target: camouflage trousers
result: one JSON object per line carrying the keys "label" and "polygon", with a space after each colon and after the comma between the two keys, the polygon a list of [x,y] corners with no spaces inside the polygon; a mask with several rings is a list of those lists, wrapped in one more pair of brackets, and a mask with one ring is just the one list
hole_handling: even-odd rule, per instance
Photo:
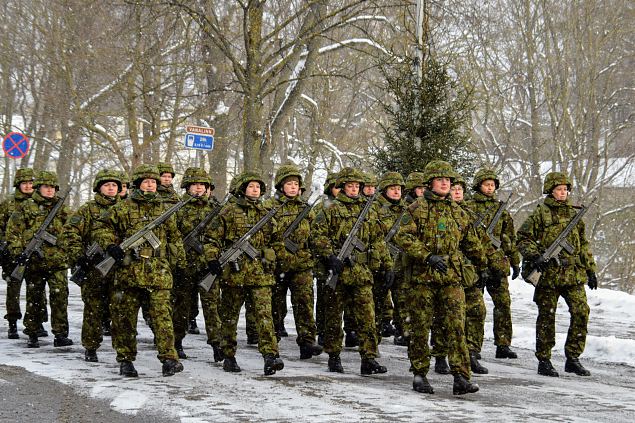
{"label": "camouflage trousers", "polygon": [[[320,263],[315,267],[316,285],[316,291],[315,316],[317,330],[317,334],[324,336],[325,334],[325,301],[327,297],[327,293],[326,280],[328,276],[328,272],[325,270],[324,265]],[[357,326],[354,313],[353,312],[353,305],[347,297],[344,307],[344,314],[343,318],[344,326],[344,332],[349,333],[355,331]]]}
{"label": "camouflage trousers", "polygon": [[373,298],[373,284],[363,285],[347,285],[343,284],[340,276],[340,281],[337,285],[335,290],[325,287],[325,340],[324,351],[330,354],[337,354],[341,353],[343,336],[342,325],[342,319],[347,304],[351,305],[351,309],[356,326],[356,331],[359,337],[359,353],[362,358],[375,358],[378,352],[375,319],[375,308]]}
{"label": "camouflage trousers", "polygon": [[192,291],[196,292],[198,289],[197,283],[198,281],[195,275],[191,275],[184,272],[174,272],[173,285],[171,292],[172,310],[172,317],[175,342],[181,342],[186,335],[191,314]]}
{"label": "camouflage trousers", "polygon": [[373,291],[373,299],[375,310],[375,323],[378,343],[381,342],[382,323],[385,321],[390,322],[392,319],[392,302],[390,296],[390,291],[383,287],[384,281],[381,273],[374,274]]}
{"label": "camouflage trousers", "polygon": [[243,287],[223,286],[221,290],[221,301],[220,314],[222,318],[221,323],[221,347],[226,357],[234,357],[237,349],[237,325],[242,305],[252,303],[248,306],[253,307],[257,332],[259,340],[258,349],[262,355],[278,355],[278,347],[274,327],[271,308],[272,303],[270,286],[249,286]]}
{"label": "camouflage trousers", "polygon": [[[465,323],[465,333],[468,350],[470,352],[480,352],[482,348],[484,333],[484,328],[486,313],[486,308],[481,288],[474,287],[464,288],[466,306]],[[438,307],[433,318],[431,333],[432,356],[437,357],[444,357],[448,355],[447,329],[445,307]]]}
{"label": "camouflage trousers", "polygon": [[26,310],[24,318],[25,334],[35,334],[42,321],[42,316],[46,314],[46,302],[41,300],[46,296],[46,286],[48,283],[49,291],[49,300],[51,311],[51,328],[54,335],[59,335],[68,336],[69,327],[67,310],[68,306],[68,290],[67,271],[65,269],[56,271],[44,273],[32,273],[27,270],[25,274],[26,288]]}
{"label": "camouflage trousers", "polygon": [[540,360],[551,359],[551,349],[555,346],[555,315],[559,296],[562,296],[568,306],[570,315],[570,322],[565,345],[565,354],[567,358],[578,358],[584,351],[587,333],[587,327],[590,309],[587,303],[585,288],[582,284],[571,286],[551,288],[543,287],[539,284],[535,291],[533,299],[538,307],[538,315],[536,323],[536,357]]}
{"label": "camouflage trousers", "polygon": [[398,272],[396,278],[393,288],[393,297],[396,297],[395,305],[396,315],[393,321],[398,334],[409,338],[411,334],[411,314],[409,308],[411,302],[410,298],[412,286],[410,277],[406,273]]}
{"label": "camouflage trousers", "polygon": [[82,346],[87,349],[98,349],[103,341],[102,324],[106,315],[110,316],[109,307],[110,299],[109,299],[113,281],[112,278],[103,279],[98,272],[90,272],[87,280],[81,285],[81,295],[84,306],[81,339]]}
{"label": "camouflage trousers", "polygon": [[124,286],[115,286],[111,300],[112,328],[112,342],[117,354],[116,358],[117,362],[128,361],[135,361],[137,353],[137,345],[136,332],[139,309],[143,301],[147,302],[149,316],[152,320],[158,355],[158,359],[162,362],[167,359],[178,360],[177,354],[174,345],[174,335],[172,321],[171,294],[169,289],[148,289]]}
{"label": "camouflage trousers", "polygon": [[272,295],[274,327],[279,327],[284,324],[284,319],[287,312],[287,291],[291,290],[291,300],[296,328],[297,334],[296,343],[301,346],[314,344],[316,335],[316,326],[313,311],[314,292],[313,289],[313,277],[311,269],[299,272],[285,272],[284,277],[277,276]]}
{"label": "camouflage trousers", "polygon": [[428,339],[435,311],[441,308],[445,309],[445,323],[448,346],[448,359],[452,374],[460,374],[469,379],[471,374],[470,370],[469,355],[464,333],[465,321],[465,297],[463,289],[460,285],[438,285],[432,286],[427,284],[417,283],[411,286],[408,305],[411,318],[411,335],[408,350],[408,355],[411,362],[411,371],[415,374],[426,375],[430,366],[430,349],[428,343]]}
{"label": "camouflage trousers", "polygon": [[220,346],[221,340],[221,328],[220,305],[221,296],[219,283],[215,283],[207,293],[202,289],[197,289],[197,296],[200,295],[201,302],[201,306],[205,322],[205,327],[207,338],[207,344],[214,346]]}
{"label": "camouflage trousers", "polygon": [[[6,282],[7,286],[6,299],[6,309],[7,313],[3,318],[9,321],[16,321],[22,319],[22,314],[20,304],[20,293],[22,285],[22,281],[17,282],[9,277],[13,271],[15,266],[8,264],[4,264],[3,267],[2,277]],[[41,307],[42,315],[37,319],[41,322],[48,322],[47,300],[45,291],[42,291],[42,297],[39,303],[43,305],[42,309]]]}
{"label": "camouflage trousers", "polygon": [[493,288],[487,283],[487,291],[491,297],[494,306],[493,315],[493,322],[494,344],[497,346],[511,346],[512,334],[511,298],[509,291],[509,283],[507,277],[503,277],[499,287]]}

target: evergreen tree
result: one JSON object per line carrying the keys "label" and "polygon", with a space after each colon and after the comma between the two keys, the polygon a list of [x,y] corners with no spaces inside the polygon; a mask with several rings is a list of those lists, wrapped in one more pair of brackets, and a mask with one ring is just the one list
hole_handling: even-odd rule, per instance
{"label": "evergreen tree", "polygon": [[449,161],[462,175],[471,174],[474,170],[474,154],[469,144],[470,95],[451,78],[445,66],[429,56],[423,66],[421,82],[418,81],[413,60],[408,59],[401,63],[382,67],[386,83],[385,88],[394,100],[393,104],[383,105],[390,121],[385,125],[381,125],[385,133],[384,145],[374,152],[376,170],[380,172],[397,171],[405,176],[413,171],[421,171],[430,160],[439,159]]}

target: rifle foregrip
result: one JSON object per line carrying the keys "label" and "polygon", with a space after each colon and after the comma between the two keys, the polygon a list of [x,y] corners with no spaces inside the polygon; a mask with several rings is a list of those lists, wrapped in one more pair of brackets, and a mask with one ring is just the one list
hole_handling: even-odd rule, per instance
{"label": "rifle foregrip", "polygon": [[115,263],[115,259],[109,256],[97,265],[96,268],[104,277],[107,275]]}
{"label": "rifle foregrip", "polygon": [[216,276],[211,273],[207,273],[205,277],[199,282],[199,286],[205,290],[205,292],[209,292],[215,281],[216,277]]}

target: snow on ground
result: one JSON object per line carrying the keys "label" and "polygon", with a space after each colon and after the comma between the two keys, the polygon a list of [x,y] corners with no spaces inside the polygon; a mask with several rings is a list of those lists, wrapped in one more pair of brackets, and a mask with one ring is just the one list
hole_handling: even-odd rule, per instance
{"label": "snow on ground", "polygon": [[[213,363],[211,348],[206,344],[204,335],[188,335],[183,344],[190,359],[184,360],[185,372],[164,379],[152,343],[151,333],[142,320],[139,325],[139,355],[135,364],[140,374],[138,379],[120,378],[109,338],[98,352],[100,363],[85,363],[80,342],[81,311],[82,306],[78,288],[71,283],[69,304],[70,334],[76,345],[66,348],[53,348],[51,337],[41,339],[41,349],[27,349],[25,335],[19,340],[7,340],[5,320],[0,323],[0,363],[23,367],[29,371],[70,385],[79,393],[109,401],[114,410],[135,415],[149,410],[170,416],[177,422],[190,423],[224,421],[396,421],[459,421],[472,420],[503,421],[635,421],[635,296],[602,289],[588,293],[591,312],[587,349],[581,360],[593,376],[584,378],[564,373],[563,343],[568,324],[568,316],[564,302],[559,303],[557,327],[558,337],[552,361],[561,374],[560,378],[547,378],[536,374],[536,361],[533,355],[536,308],[532,301],[532,287],[520,281],[510,281],[514,322],[514,346],[519,354],[519,360],[499,360],[494,358],[491,330],[492,305],[487,295],[488,316],[482,362],[491,374],[472,377],[482,388],[478,393],[460,397],[452,396],[452,378],[430,372],[429,378],[436,391],[434,395],[417,394],[411,388],[412,378],[405,348],[392,345],[391,339],[384,338],[380,348],[381,356],[378,360],[389,368],[387,375],[359,376],[359,355],[355,349],[345,349],[341,356],[346,374],[333,374],[326,371],[326,355],[301,362],[295,341],[292,315],[286,321],[290,336],[280,342],[281,355],[285,362],[285,369],[272,377],[263,376],[263,361],[256,348],[245,345],[244,320],[240,321],[237,360],[243,371],[238,374],[224,373],[220,363]],[[0,296],[4,301],[6,284],[0,285]],[[199,315],[199,328],[204,323]]]}

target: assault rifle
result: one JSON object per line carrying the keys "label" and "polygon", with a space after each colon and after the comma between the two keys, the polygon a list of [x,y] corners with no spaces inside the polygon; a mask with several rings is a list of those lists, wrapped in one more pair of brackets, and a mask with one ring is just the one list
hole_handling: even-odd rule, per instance
{"label": "assault rifle", "polygon": [[5,251],[7,250],[8,245],[7,241],[3,241],[5,240],[1,241],[0,242],[0,257],[4,258],[5,255]]}
{"label": "assault rifle", "polygon": [[223,201],[201,220],[198,225],[187,234],[183,239],[184,248],[186,253],[188,253],[193,250],[198,254],[203,254],[203,246],[199,240],[201,232],[206,228],[213,218],[215,218],[228,201],[232,194],[228,193],[223,199]]}
{"label": "assault rifle", "polygon": [[37,230],[29,242],[24,250],[20,255],[25,258],[26,262],[16,266],[10,276],[14,281],[21,282],[28,263],[33,253],[37,253],[40,258],[44,258],[42,247],[43,243],[46,242],[50,245],[55,246],[57,243],[57,237],[46,231],[59,211],[63,206],[66,199],[71,190],[69,186],[59,197],[57,201],[43,222]]}
{"label": "assault rifle", "polygon": [[[590,207],[596,200],[595,197],[588,206],[581,206],[580,209],[559,235],[540,257],[546,262],[553,259],[560,265],[558,257],[559,254],[563,249],[570,254],[574,253],[574,248],[566,239],[582,218],[586,213]],[[533,269],[524,280],[536,286],[542,274],[542,272],[537,269]]]}
{"label": "assault rifle", "polygon": [[[161,242],[152,231],[165,222],[176,212],[196,197],[189,197],[172,206],[161,215],[128,238],[123,241],[119,246],[124,252],[135,248],[147,241],[155,251],[160,246]],[[106,253],[106,258],[99,263],[95,268],[104,276],[106,276],[116,262],[114,258],[107,254]]]}
{"label": "assault rifle", "polygon": [[406,207],[402,212],[391,227],[384,238],[384,240],[390,253],[393,258],[397,257],[399,254],[403,252],[402,249],[393,243],[392,240],[398,231],[400,227],[401,221],[406,211]]}
{"label": "assault rifle", "polygon": [[[313,202],[307,204],[294,220],[287,228],[283,234],[283,239],[285,247],[290,253],[296,254],[300,247],[300,246],[289,238],[295,231],[300,224],[306,217],[310,212],[321,196],[317,196]],[[309,195],[309,199],[313,196],[313,192]]]}
{"label": "assault rifle", "polygon": [[509,195],[505,201],[500,201],[498,208],[495,214],[486,229],[486,233],[490,239],[491,243],[493,244],[496,249],[500,248],[501,244],[501,240],[500,240],[494,236],[493,232],[505,209],[506,209],[512,194],[510,191]]}
{"label": "assault rifle", "polygon": [[[265,215],[252,227],[244,234],[239,239],[234,242],[232,246],[221,254],[218,260],[220,262],[221,268],[231,261],[237,265],[237,261],[244,253],[253,260],[259,257],[259,252],[250,242],[251,238],[266,224],[272,219],[279,209],[284,203],[282,203],[273,208]],[[203,288],[207,292],[211,289],[217,277],[217,275],[208,272],[199,283],[199,286]]]}
{"label": "assault rifle", "polygon": [[[376,192],[372,197],[367,200],[365,205],[344,242],[337,256],[338,259],[342,262],[349,258],[356,249],[361,252],[365,251],[368,247],[356,236],[361,228],[366,217],[370,210],[372,205],[378,194]],[[335,289],[339,278],[339,275],[330,270],[327,278],[326,283],[331,289]]]}
{"label": "assault rifle", "polygon": [[[105,253],[98,243],[93,242],[87,249],[84,255],[86,259],[86,263],[95,265],[93,263],[103,260]],[[84,266],[86,265],[78,264],[73,268],[71,275],[70,280],[77,284],[77,285],[81,287],[88,277],[88,273],[89,269]]]}

